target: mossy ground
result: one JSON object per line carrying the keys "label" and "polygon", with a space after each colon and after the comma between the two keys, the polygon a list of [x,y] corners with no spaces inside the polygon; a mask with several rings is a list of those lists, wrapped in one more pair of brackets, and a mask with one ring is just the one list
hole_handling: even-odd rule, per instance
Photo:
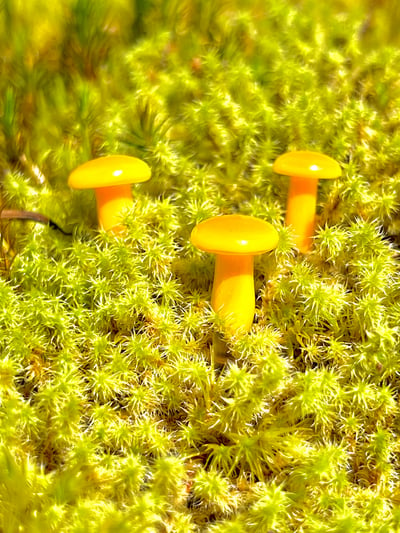
{"label": "mossy ground", "polygon": [[[0,531],[5,532],[219,532],[338,532],[392,533],[400,530],[399,296],[400,192],[400,60],[396,1],[382,3],[254,0],[115,1],[65,0],[59,2],[4,0],[0,13],[1,80],[0,145],[2,208],[35,210],[48,215],[72,235],[33,223],[2,222],[0,297]],[[210,362],[213,340],[224,328],[209,306],[214,259],[189,245],[190,229],[209,216],[236,212],[257,216],[273,224],[281,235],[277,251],[256,259],[256,319],[249,335],[227,339],[231,359],[223,369],[214,369]],[[66,185],[69,171],[90,158],[116,153],[139,156],[153,168],[152,181],[133,187],[134,207],[125,217],[126,230],[118,237],[97,231],[94,197],[91,192],[71,192]],[[320,184],[317,227],[313,251],[307,257],[296,252],[284,222],[288,180],[272,173],[272,163],[279,154],[292,149],[319,150],[335,158],[343,168],[342,179]]]}

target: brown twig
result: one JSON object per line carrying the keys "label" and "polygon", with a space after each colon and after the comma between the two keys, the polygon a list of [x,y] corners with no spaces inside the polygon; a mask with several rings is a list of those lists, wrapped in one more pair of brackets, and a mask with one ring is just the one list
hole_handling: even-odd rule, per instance
{"label": "brown twig", "polygon": [[48,225],[52,228],[58,230],[65,235],[71,235],[72,233],[66,232],[61,228],[53,221],[49,218],[43,214],[30,211],[10,209],[3,209],[0,213],[0,219],[11,219],[26,220],[30,220],[44,224]]}

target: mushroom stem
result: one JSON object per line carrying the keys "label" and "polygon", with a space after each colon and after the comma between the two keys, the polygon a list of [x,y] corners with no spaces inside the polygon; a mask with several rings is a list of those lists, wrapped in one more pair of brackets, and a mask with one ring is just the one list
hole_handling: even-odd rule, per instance
{"label": "mushroom stem", "polygon": [[314,231],[316,206],[317,200],[318,179],[311,179],[295,177],[291,177],[288,196],[287,207],[286,224],[292,226],[294,232],[295,242],[299,250],[304,253],[310,250],[312,243],[312,238]]}
{"label": "mushroom stem", "polygon": [[234,335],[237,331],[247,332],[250,328],[253,321],[255,309],[255,295],[253,271],[254,257],[250,256],[228,255],[217,254],[216,259],[214,281],[211,300],[211,304],[214,310],[223,318],[227,320],[227,325]]}
{"label": "mushroom stem", "polygon": [[100,227],[107,231],[112,230],[113,232],[117,232],[122,228],[121,219],[122,213],[133,205],[131,186],[127,184],[125,185],[121,185],[108,187],[96,188],[95,190],[97,205],[97,213]]}

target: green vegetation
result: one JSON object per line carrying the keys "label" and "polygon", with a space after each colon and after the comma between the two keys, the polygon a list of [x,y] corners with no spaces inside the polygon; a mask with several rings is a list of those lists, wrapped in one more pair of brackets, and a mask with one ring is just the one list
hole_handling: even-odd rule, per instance
{"label": "green vegetation", "polygon": [[[1,208],[43,212],[72,236],[33,222],[1,221],[0,304],[0,532],[114,533],[286,533],[392,533],[400,531],[400,377],[400,288],[398,251],[400,242],[400,88],[399,9],[395,0],[379,2],[295,0],[116,0],[63,0],[59,2],[3,0],[0,9],[0,116]],[[214,369],[210,361],[213,340],[225,329],[209,306],[214,260],[188,243],[193,225],[211,216],[238,212],[256,216],[273,224],[281,236],[277,250],[256,259],[257,316],[249,335],[227,339],[230,357],[224,368]],[[95,203],[92,191],[72,191],[66,186],[69,172],[87,159],[116,153],[138,156],[152,166],[153,179],[133,188],[134,208],[125,215],[126,230],[117,237],[97,230]],[[280,153],[296,149],[318,150],[338,160],[344,177],[319,185],[318,226],[313,250],[307,257],[297,253],[283,221],[289,180],[272,172],[273,161]]]}

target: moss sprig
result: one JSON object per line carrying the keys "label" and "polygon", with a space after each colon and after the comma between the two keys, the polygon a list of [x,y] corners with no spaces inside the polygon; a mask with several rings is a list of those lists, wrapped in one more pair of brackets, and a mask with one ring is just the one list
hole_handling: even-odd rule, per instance
{"label": "moss sprig", "polygon": [[[57,221],[71,236],[26,222],[11,222],[0,227],[0,529],[5,532],[24,531],[214,532],[325,531],[393,532],[399,529],[398,493],[399,299],[398,255],[399,237],[399,52],[395,47],[395,8],[389,0],[377,6],[364,2],[221,0],[206,4],[200,0],[96,3],[91,0],[64,0],[55,6],[36,0],[27,4],[5,1],[0,12],[0,47],[3,59],[0,111],[1,208],[37,210]],[[194,249],[188,240],[193,226],[209,217],[231,213],[250,214],[272,223],[281,237],[276,252],[257,258],[255,265],[256,315],[250,334],[225,338],[229,358],[221,369],[212,364],[213,344],[224,325],[209,304],[215,259]],[[153,169],[151,181],[134,187],[133,207],[123,217],[124,229],[117,237],[98,230],[93,192],[70,192],[66,182],[69,171],[88,159],[121,152],[143,158]],[[283,151],[303,149],[320,150],[337,159],[343,170],[342,179],[319,184],[316,229],[311,253],[300,255],[283,221],[289,182],[272,171],[273,160]]]}

